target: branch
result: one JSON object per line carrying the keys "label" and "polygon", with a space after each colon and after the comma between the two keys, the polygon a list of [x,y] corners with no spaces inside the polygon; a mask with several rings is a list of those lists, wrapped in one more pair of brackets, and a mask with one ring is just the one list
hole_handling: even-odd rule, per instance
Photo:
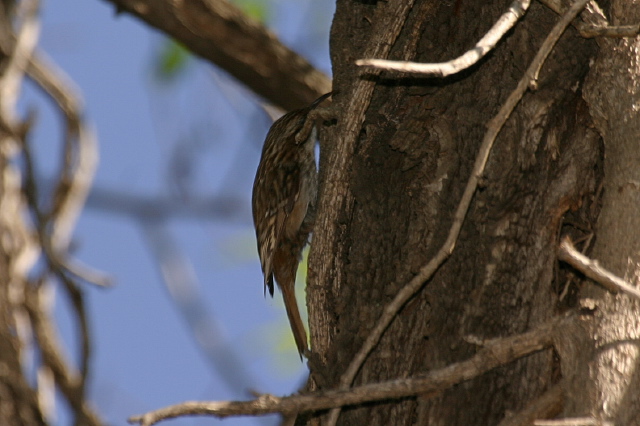
{"label": "branch", "polygon": [[556,317],[531,331],[514,336],[489,340],[472,358],[431,372],[406,379],[398,379],[379,383],[363,385],[347,390],[337,390],[282,397],[265,394],[253,400],[245,401],[188,402],[167,407],[141,415],[131,417],[128,422],[148,426],[160,421],[181,416],[196,415],[205,415],[223,418],[223,417],[244,415],[261,415],[273,413],[293,414],[303,412],[323,410],[350,405],[357,405],[369,402],[417,396],[434,395],[457,384],[470,380],[498,367],[551,346],[559,330],[563,330],[574,317],[570,315]]}
{"label": "branch", "polygon": [[601,420],[591,417],[576,417],[574,418],[569,418],[554,420],[537,420],[532,424],[535,426],[614,426],[613,423],[605,420]]}
{"label": "branch", "polygon": [[92,426],[98,426],[102,423],[95,413],[88,404],[85,398],[83,380],[79,373],[68,365],[58,344],[60,340],[57,335],[49,317],[43,313],[41,307],[40,292],[43,287],[33,287],[27,286],[25,293],[25,306],[28,312],[39,346],[44,364],[50,368],[61,391],[73,409],[80,423]]}
{"label": "branch", "polygon": [[[640,24],[632,25],[610,26],[603,12],[595,1],[591,1],[581,15],[584,22],[577,21],[572,23],[582,37],[587,38],[604,37],[613,38],[634,37],[640,33]],[[565,14],[566,9],[560,0],[539,0],[540,2],[559,15]]]}
{"label": "branch", "polygon": [[[580,15],[582,22],[573,22],[572,25],[579,29],[585,25],[590,26],[607,26],[608,22],[603,11],[595,0],[591,0],[586,6]],[[565,0],[537,0],[546,6],[557,14],[561,16],[567,12],[569,8],[564,5],[569,2]]]}
{"label": "branch", "polygon": [[640,290],[625,281],[606,269],[600,266],[597,260],[592,260],[576,250],[569,238],[565,236],[562,240],[558,252],[558,259],[567,263],[594,281],[600,284],[612,293],[618,293],[619,290],[636,298],[640,299]]}
{"label": "branch", "polygon": [[0,80],[0,126],[15,138],[17,130],[17,118],[14,113],[14,107],[17,103],[24,74],[29,60],[37,43],[40,30],[40,25],[37,15],[39,4],[38,0],[25,0],[19,4],[17,11],[18,20],[21,24],[14,35],[11,31],[11,25],[8,17],[4,17],[7,21],[7,26],[0,31],[0,43],[4,54],[8,57],[4,64]]}
{"label": "branch", "polygon": [[488,124],[488,129],[483,140],[470,177],[462,197],[453,218],[453,222],[446,241],[434,257],[424,266],[420,269],[419,273],[400,290],[396,296],[384,309],[378,321],[343,375],[340,380],[342,390],[350,386],[362,365],[402,306],[418,291],[440,266],[452,253],[472,199],[484,170],[491,150],[498,134],[528,88],[535,79],[540,69],[554,46],[566,28],[570,23],[584,7],[588,0],[578,0],[553,28],[547,37],[514,91],[510,95],[497,114]]}
{"label": "branch", "polygon": [[636,37],[640,32],[640,23],[635,25],[613,26],[600,26],[586,25],[579,27],[580,35],[585,38],[606,37],[613,38]]}
{"label": "branch", "polygon": [[[67,250],[71,234],[90,188],[97,161],[97,144],[94,133],[82,118],[81,108],[82,102],[73,85],[63,72],[41,52],[34,49],[37,38],[37,25],[26,22],[17,37],[9,33],[0,34],[0,52],[18,58],[12,60],[0,84],[0,102],[3,110],[2,125],[16,138],[22,139],[22,145],[27,171],[26,175],[28,190],[26,195],[37,220],[38,233],[42,248],[53,268],[63,270],[86,281],[100,285],[108,285],[108,276],[67,258]],[[66,117],[65,160],[60,169],[60,178],[53,198],[54,202],[50,212],[43,213],[38,205],[38,198],[30,149],[26,141],[31,119],[19,130],[16,125],[16,119],[6,107],[8,101],[17,99],[18,87],[15,83],[17,74],[26,72],[29,76],[51,99]],[[27,47],[31,49],[28,54],[19,52]],[[30,6],[35,12],[36,6]]]}
{"label": "branch", "polygon": [[418,63],[406,61],[395,61],[376,59],[362,59],[355,61],[356,65],[363,66],[369,66],[385,70],[392,70],[410,73],[414,73],[436,77],[445,77],[457,73],[470,67],[475,64],[496,46],[499,41],[516,23],[525,13],[531,4],[530,0],[515,0],[507,10],[473,48],[457,58],[443,63]]}
{"label": "branch", "polygon": [[[71,230],[81,207],[61,208],[60,211],[75,211],[75,214],[52,216],[58,223],[51,227],[51,236],[47,231],[46,223],[50,220],[40,211],[37,200],[37,188],[33,180],[34,170],[31,151],[27,141],[33,115],[29,115],[23,123],[19,123],[12,109],[18,99],[21,85],[24,75],[32,70],[39,31],[39,23],[37,16],[39,5],[38,0],[24,0],[19,3],[18,15],[19,29],[13,34],[7,17],[3,15],[3,23],[0,27],[0,54],[8,57],[0,81],[0,114],[3,124],[9,132],[14,144],[21,147],[25,165],[25,182],[22,192],[34,212],[36,220],[37,231],[42,249],[47,253],[47,260],[51,268],[64,279],[64,274],[58,264],[57,252],[51,249],[58,240],[66,250]],[[80,374],[68,366],[58,345],[59,339],[47,309],[46,299],[39,292],[46,290],[43,285],[36,286],[31,283],[23,283],[24,288],[15,292],[25,291],[23,305],[28,315],[38,343],[43,365],[52,372],[56,382],[76,414],[79,423],[90,425],[99,425],[100,421],[86,403],[84,388],[90,350],[89,336],[86,315],[81,298],[73,300],[80,327],[81,365]],[[61,91],[60,84],[54,77],[50,77],[51,70],[44,68],[41,72],[42,78]],[[44,370],[40,369],[38,373],[38,389],[42,390],[42,378],[46,382]],[[77,169],[71,168],[71,172],[67,172],[67,167],[63,167],[64,173],[73,173]],[[65,182],[68,187],[73,188],[73,183]]]}
{"label": "branch", "polygon": [[259,95],[285,110],[290,110],[305,107],[322,94],[331,91],[331,81],[326,75],[317,70],[306,60],[282,44],[273,34],[260,24],[247,17],[236,7],[225,0],[208,1],[204,0],[178,1],[142,0],[107,0],[115,5],[118,11],[127,11],[151,26],[159,29],[183,44],[193,52],[228,72]]}
{"label": "branch", "polygon": [[51,60],[44,63],[45,59],[42,55],[33,61],[30,69],[43,83],[41,87],[45,90],[50,89],[49,94],[67,118],[67,123],[64,142],[64,160],[60,167],[58,183],[53,193],[53,201],[46,217],[47,236],[44,246],[48,255],[70,272],[84,280],[102,286],[109,286],[109,276],[68,258],[68,249],[74,228],[90,190],[98,163],[98,146],[97,137],[92,127],[83,119],[81,98],[64,74]]}

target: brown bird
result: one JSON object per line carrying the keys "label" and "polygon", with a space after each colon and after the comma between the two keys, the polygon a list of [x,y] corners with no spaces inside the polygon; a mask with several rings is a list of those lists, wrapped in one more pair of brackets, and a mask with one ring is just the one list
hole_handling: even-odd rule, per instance
{"label": "brown bird", "polygon": [[311,113],[321,102],[332,94],[328,92],[308,107],[287,113],[272,125],[265,140],[253,187],[252,204],[253,219],[256,231],[258,251],[264,277],[264,290],[268,289],[272,297],[274,292],[273,277],[281,290],[288,318],[300,356],[307,353],[307,336],[299,311],[295,295],[295,278],[302,251],[314,226],[317,192],[317,173],[315,159],[315,119]]}

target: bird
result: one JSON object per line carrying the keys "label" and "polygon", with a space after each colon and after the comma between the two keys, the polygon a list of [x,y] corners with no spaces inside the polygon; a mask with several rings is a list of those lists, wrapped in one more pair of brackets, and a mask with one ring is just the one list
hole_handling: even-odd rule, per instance
{"label": "bird", "polygon": [[309,355],[306,331],[298,307],[295,294],[295,279],[302,251],[306,244],[315,223],[317,196],[317,173],[315,157],[316,125],[317,116],[312,112],[334,92],[330,92],[320,97],[307,107],[289,112],[274,122],[266,136],[254,182],[252,196],[252,212],[257,241],[257,247],[264,279],[264,293],[268,289],[270,296],[274,295],[274,278],[282,293],[286,311],[300,357]]}

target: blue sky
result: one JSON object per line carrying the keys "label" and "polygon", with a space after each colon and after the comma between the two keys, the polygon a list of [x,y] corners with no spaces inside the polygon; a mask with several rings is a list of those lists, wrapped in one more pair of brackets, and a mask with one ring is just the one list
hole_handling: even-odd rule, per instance
{"label": "blue sky", "polygon": [[[153,76],[154,59],[163,42],[161,35],[128,15],[115,16],[113,7],[101,0],[58,0],[43,3],[41,46],[75,82],[84,96],[87,116],[96,128],[100,145],[100,164],[95,181],[96,191],[81,218],[74,234],[75,257],[111,275],[116,286],[104,290],[85,285],[95,353],[92,362],[91,395],[101,416],[112,425],[124,424],[128,416],[186,400],[217,400],[243,397],[222,381],[220,372],[212,367],[194,341],[215,345],[222,341],[234,351],[254,391],[284,394],[294,392],[304,379],[304,369],[295,350],[279,295],[265,300],[249,209],[250,192],[262,142],[271,121],[253,96],[231,78],[205,62],[193,61],[175,85],[161,85]],[[328,74],[328,33],[334,5],[329,1],[267,0],[270,24],[282,39]],[[125,196],[170,199],[186,207],[195,201],[223,196],[239,200],[230,217],[207,219],[181,218],[169,219],[153,234],[150,222],[143,223],[99,202],[106,191]],[[24,105],[35,105],[39,112],[33,143],[40,175],[51,176],[59,158],[59,117],[32,88],[26,87]],[[191,296],[190,319],[206,326],[194,334],[167,291],[157,256],[163,240],[176,256],[183,256],[181,287],[174,292],[178,298]],[[60,291],[56,300],[56,315],[71,358],[75,355],[74,330],[64,295]],[[224,425],[276,424],[277,418],[224,420]],[[172,425],[212,424],[212,420],[191,419],[165,422]],[[64,426],[70,421],[61,408],[57,423]]]}

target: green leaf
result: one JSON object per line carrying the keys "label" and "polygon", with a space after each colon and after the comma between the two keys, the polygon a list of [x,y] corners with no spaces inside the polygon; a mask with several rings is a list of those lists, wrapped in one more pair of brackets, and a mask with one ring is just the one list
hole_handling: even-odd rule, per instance
{"label": "green leaf", "polygon": [[234,4],[240,8],[245,14],[254,19],[258,21],[263,23],[267,20],[268,16],[269,8],[267,5],[265,0],[234,0]]}
{"label": "green leaf", "polygon": [[155,61],[156,63],[154,67],[155,74],[158,80],[167,83],[173,81],[185,72],[191,56],[190,52],[182,45],[173,39],[166,39],[160,49]]}

